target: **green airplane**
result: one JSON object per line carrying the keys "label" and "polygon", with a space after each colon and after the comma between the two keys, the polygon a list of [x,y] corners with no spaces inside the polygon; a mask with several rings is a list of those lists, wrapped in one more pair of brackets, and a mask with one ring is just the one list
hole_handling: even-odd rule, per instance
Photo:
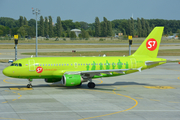
{"label": "green airplane", "polygon": [[157,58],[159,48],[164,27],[155,27],[152,31],[139,47],[134,54],[126,57],[125,56],[101,57],[45,57],[34,57],[21,59],[14,62],[9,66],[3,70],[3,74],[10,77],[28,79],[30,84],[27,84],[27,88],[31,88],[33,84],[31,84],[33,79],[45,79],[45,82],[51,83],[61,81],[64,86],[80,86],[84,82],[88,82],[89,80],[88,87],[90,88],[94,88],[96,83],[92,82],[92,78],[110,77],[115,76],[124,75],[135,72],[150,68],[166,63],[166,59],[161,58]]}

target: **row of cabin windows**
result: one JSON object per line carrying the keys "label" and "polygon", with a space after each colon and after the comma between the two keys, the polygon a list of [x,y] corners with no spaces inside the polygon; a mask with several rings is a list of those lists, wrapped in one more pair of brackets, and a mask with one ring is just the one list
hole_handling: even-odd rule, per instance
{"label": "row of cabin windows", "polygon": [[[71,66],[69,65],[73,66],[73,64],[35,64],[35,66]],[[97,64],[93,63],[91,64],[85,63],[87,64],[83,63],[85,64],[79,64],[75,63],[74,65],[78,66],[76,65],[80,66],[91,65],[103,65],[103,63],[98,63],[100,64],[96,63]],[[122,65],[126,65],[126,63],[117,63],[117,65]],[[104,63],[104,65],[111,65],[112,64],[109,63]],[[116,63],[112,63],[113,66],[114,65],[116,65]]]}

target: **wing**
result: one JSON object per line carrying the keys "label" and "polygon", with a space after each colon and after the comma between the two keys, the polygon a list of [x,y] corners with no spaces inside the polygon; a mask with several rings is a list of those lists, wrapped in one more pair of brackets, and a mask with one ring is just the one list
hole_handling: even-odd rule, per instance
{"label": "wing", "polygon": [[132,70],[137,70],[141,72],[141,69],[142,67],[138,68],[132,69],[118,69],[104,70],[97,70],[83,71],[70,72],[66,72],[63,74],[79,74],[83,77],[88,78],[92,77],[91,78],[96,75],[98,76],[102,76],[101,73],[107,74],[111,75],[112,73],[110,72],[115,72],[123,74],[125,74],[125,71]]}

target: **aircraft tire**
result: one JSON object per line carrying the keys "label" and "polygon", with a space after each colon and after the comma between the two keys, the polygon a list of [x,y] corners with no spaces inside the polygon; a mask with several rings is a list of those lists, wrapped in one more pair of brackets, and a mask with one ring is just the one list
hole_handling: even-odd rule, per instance
{"label": "aircraft tire", "polygon": [[89,82],[88,85],[89,88],[94,88],[95,87],[95,83],[93,82]]}
{"label": "aircraft tire", "polygon": [[31,84],[27,84],[27,88],[32,88],[32,85]]}

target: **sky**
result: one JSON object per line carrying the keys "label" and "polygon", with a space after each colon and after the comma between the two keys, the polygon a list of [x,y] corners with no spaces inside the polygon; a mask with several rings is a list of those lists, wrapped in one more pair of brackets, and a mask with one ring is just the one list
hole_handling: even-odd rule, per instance
{"label": "sky", "polygon": [[57,16],[61,16],[61,20],[67,20],[71,19],[74,22],[79,21],[77,22],[83,21],[89,23],[94,23],[95,21],[95,17],[99,17],[99,21],[103,21],[103,17],[105,17],[109,20],[111,21],[117,19],[128,19],[133,16],[134,19],[140,18],[149,19],[159,19],[176,20],[180,20],[180,0],[0,0],[0,17],[9,17],[18,20],[20,15],[27,18],[27,20],[34,19],[36,18],[36,16],[32,14],[32,8],[36,9],[36,8],[40,10],[40,15],[39,13],[38,20],[42,14],[43,18],[44,17],[52,16],[53,22],[56,22]]}

